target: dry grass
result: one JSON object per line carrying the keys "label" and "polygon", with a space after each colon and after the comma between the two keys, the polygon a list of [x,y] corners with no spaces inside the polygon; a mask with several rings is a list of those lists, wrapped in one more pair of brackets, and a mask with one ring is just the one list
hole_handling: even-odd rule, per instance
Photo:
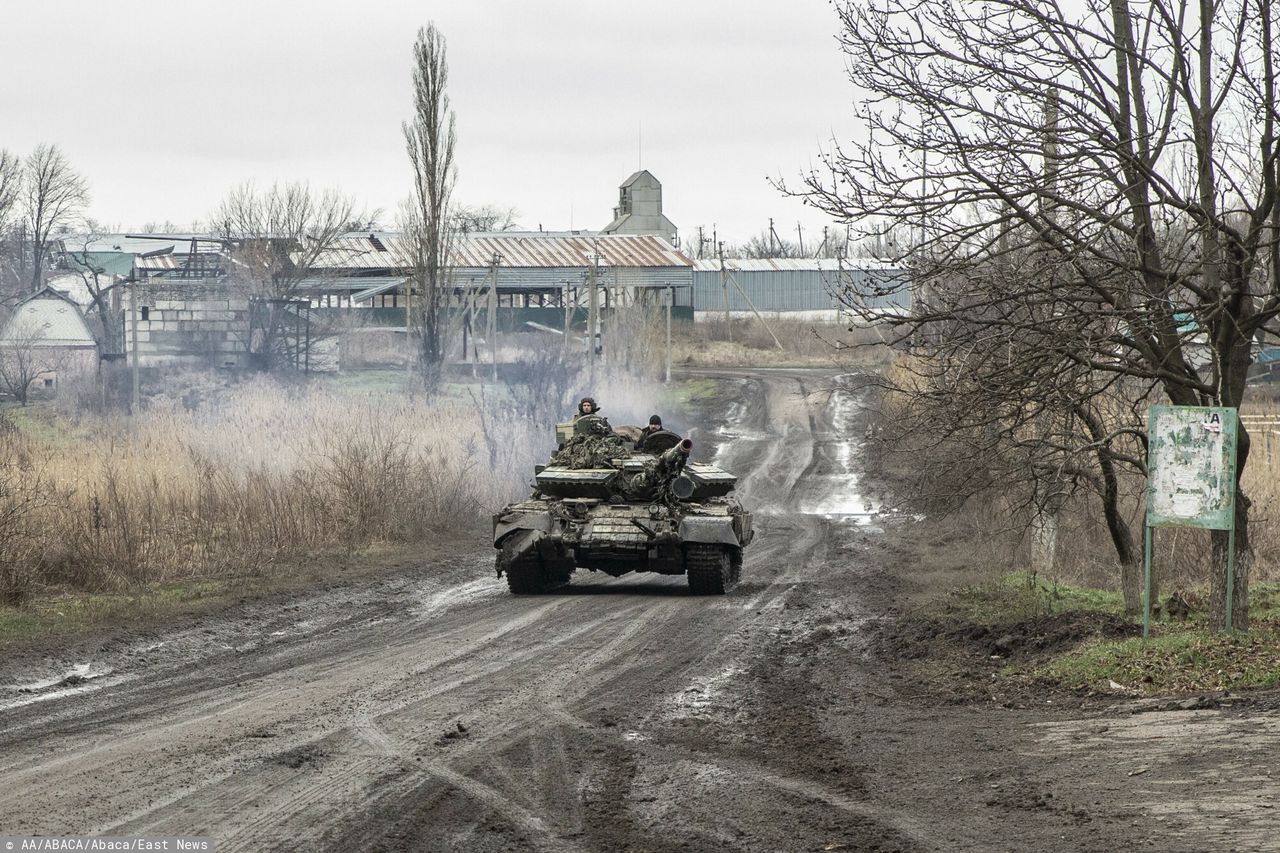
{"label": "dry grass", "polygon": [[14,603],[43,587],[114,591],[148,583],[265,572],[278,563],[322,551],[355,550],[379,543],[426,543],[474,522],[480,528],[492,510],[522,492],[539,446],[525,424],[501,420],[487,424],[497,452],[488,453],[476,409],[464,401],[412,399],[403,395],[286,388],[267,379],[236,387],[192,411],[180,401],[157,403],[136,419],[92,418],[70,428],[65,422],[0,431],[0,600]]}
{"label": "dry grass", "polygon": [[[947,515],[939,524],[953,535],[947,547],[955,561],[979,567],[987,577],[1025,568],[1030,562],[1027,507],[1030,496],[1009,485],[1006,478],[994,477],[992,486],[967,500],[956,500],[946,507],[935,503],[925,509]],[[1280,402],[1266,400],[1248,405],[1242,414],[1269,416],[1275,425],[1250,427],[1252,446],[1242,485],[1251,503],[1250,535],[1254,553],[1251,581],[1264,582],[1280,579],[1280,499]],[[1119,589],[1119,567],[1102,516],[1098,496],[1083,492],[1066,503],[1059,520],[1057,557],[1050,581],[1079,584],[1102,589]],[[1207,588],[1210,560],[1209,531],[1171,528],[1156,531],[1152,558],[1159,588],[1166,594],[1180,588],[1194,590]],[[904,440],[887,427],[878,434],[880,445],[871,462],[881,477],[901,484],[910,483],[919,470],[922,453],[944,469],[948,452],[960,454],[955,464],[961,475],[978,461],[964,458],[966,447],[928,442],[923,435],[909,435]],[[1128,472],[1121,477],[1122,507],[1141,557],[1145,480]],[[909,420],[904,402],[888,392],[881,397],[879,423],[889,425]],[[920,381],[906,364],[895,364],[885,371],[890,384],[910,388]]]}
{"label": "dry grass", "polygon": [[1251,501],[1250,520],[1250,538],[1255,551],[1255,578],[1271,580],[1280,578],[1280,403],[1270,401],[1246,406],[1242,411],[1243,416],[1264,415],[1273,420],[1269,426],[1250,426],[1251,449],[1242,484],[1245,493]]}

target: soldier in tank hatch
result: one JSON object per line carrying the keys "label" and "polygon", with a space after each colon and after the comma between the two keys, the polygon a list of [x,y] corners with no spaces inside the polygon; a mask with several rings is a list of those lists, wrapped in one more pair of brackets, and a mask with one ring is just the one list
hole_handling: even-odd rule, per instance
{"label": "soldier in tank hatch", "polygon": [[613,430],[607,419],[600,414],[600,409],[593,397],[584,397],[579,402],[577,412],[573,419],[573,435],[578,436],[588,435],[601,436],[608,436],[613,435]]}
{"label": "soldier in tank hatch", "polygon": [[648,437],[657,432],[665,430],[659,415],[653,414],[650,418],[647,426],[642,429],[640,437],[636,441],[634,446],[636,450],[643,450]]}

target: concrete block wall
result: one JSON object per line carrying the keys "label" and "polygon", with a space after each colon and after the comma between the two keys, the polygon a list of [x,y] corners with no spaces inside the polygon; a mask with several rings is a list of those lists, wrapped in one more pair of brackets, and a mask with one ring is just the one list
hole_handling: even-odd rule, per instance
{"label": "concrete block wall", "polygon": [[147,308],[147,319],[143,320],[139,309],[137,343],[139,363],[145,365],[204,363],[219,367],[246,367],[250,327],[248,298],[222,282],[199,280],[151,281],[124,289],[123,310],[125,348],[131,358],[133,347],[132,323],[135,295],[138,309]]}

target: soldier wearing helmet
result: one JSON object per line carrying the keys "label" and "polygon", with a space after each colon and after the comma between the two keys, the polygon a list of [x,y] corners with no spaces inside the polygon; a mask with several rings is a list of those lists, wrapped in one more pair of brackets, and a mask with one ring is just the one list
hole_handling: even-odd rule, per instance
{"label": "soldier wearing helmet", "polygon": [[607,420],[599,414],[600,409],[593,397],[583,397],[578,404],[578,410],[573,419],[575,435],[586,435],[605,436],[612,435],[612,429]]}

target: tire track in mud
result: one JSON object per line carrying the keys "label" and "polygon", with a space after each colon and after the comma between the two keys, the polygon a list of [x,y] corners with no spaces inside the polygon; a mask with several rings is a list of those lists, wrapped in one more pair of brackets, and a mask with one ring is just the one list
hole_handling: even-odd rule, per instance
{"label": "tire track in mud", "polygon": [[[574,682],[578,699],[589,693],[594,701],[599,701],[609,695],[590,682],[605,680],[621,681],[618,691],[631,695],[648,685],[637,684],[636,666],[619,673],[611,665],[620,658],[626,644],[659,616],[673,616],[675,609],[670,602],[666,602],[660,614],[656,608],[645,614],[642,620],[633,620],[625,633],[574,661],[570,675]],[[519,724],[506,726],[500,733],[488,735],[484,740],[471,740],[454,755],[453,766],[461,766],[459,759],[472,754],[481,754],[481,760],[470,765],[467,778],[475,780],[477,774],[485,773],[509,783],[511,775],[502,771],[502,761],[483,758],[501,752],[504,740],[510,740],[510,734],[517,733],[517,741],[529,742],[550,737],[560,744],[557,728],[564,722],[553,715],[548,718],[550,733],[544,725],[541,731],[529,733],[529,719],[516,716]],[[553,696],[567,681],[561,678],[544,680],[538,704],[550,703],[551,708],[562,709],[575,699],[563,695]],[[779,578],[784,584],[772,583],[739,608],[759,609],[767,595],[771,600],[782,596],[787,590],[786,580],[799,569],[793,562],[793,570]],[[659,672],[651,674],[652,680],[668,681],[688,669],[695,668],[721,648],[718,644],[696,660],[683,661],[676,667],[659,667]],[[395,793],[402,797],[402,805],[406,806],[415,801],[422,805],[420,782],[409,779],[402,790]],[[570,815],[562,828],[570,832],[575,832],[581,820],[573,812],[579,804],[573,797],[563,798],[569,806]],[[803,543],[805,553],[818,543],[817,526],[811,526],[805,532],[809,534]],[[523,811],[518,811],[511,821],[517,829],[530,830],[527,822],[519,818]],[[430,810],[447,791],[438,791],[435,796],[426,798],[425,807]],[[553,777],[564,772],[558,767],[544,767],[544,775]],[[490,707],[487,712],[491,718],[510,710]],[[507,796],[512,802],[519,798],[520,792],[509,790]],[[565,787],[574,792],[581,788],[579,784]],[[491,805],[495,802],[491,796],[483,799]],[[431,780],[440,782],[439,774],[435,774]],[[472,787],[473,791],[490,790],[487,786],[482,789]],[[390,810],[399,814],[401,808]],[[590,675],[595,670],[595,679]]]}
{"label": "tire track in mud", "polygon": [[[511,719],[506,726],[471,727],[484,736],[470,736],[451,752],[461,756],[491,748],[491,742],[507,740],[518,730],[523,737],[528,714],[522,707],[561,700],[565,686],[583,669],[615,656],[617,650],[642,631],[652,619],[675,612],[669,607],[664,614],[635,603],[625,609],[604,616],[561,637],[557,647],[569,647],[564,665],[548,671],[542,658],[551,650],[545,646],[511,657],[490,671],[477,672],[397,702],[385,697],[375,703],[377,724],[370,715],[351,728],[364,732],[383,731],[375,726],[384,720],[401,733],[394,752],[400,756],[420,752],[434,736],[433,730],[414,726],[425,703],[490,679],[503,684],[520,678],[522,665],[533,664],[532,688],[495,697],[487,690],[474,695],[461,692],[462,705],[431,708],[433,724],[442,718],[476,718],[478,704],[483,704],[486,716]],[[284,800],[223,841],[232,850],[242,835],[249,844],[262,841],[267,827],[274,826],[290,838],[306,837],[306,827],[313,825],[304,806],[331,793],[333,787],[327,780],[307,780],[299,793]],[[124,831],[161,833],[178,828],[169,824],[170,819],[188,820],[202,811],[197,797],[188,796],[167,805],[165,815],[148,814],[146,820],[103,828],[113,833]],[[367,776],[369,782],[384,775],[384,768],[367,763],[338,765],[333,771],[341,775],[348,787],[355,788],[353,778]],[[251,811],[261,792],[252,785],[237,799],[215,798],[226,819],[247,809]],[[290,747],[294,750],[310,747],[327,757],[343,748],[334,744],[344,732],[343,728]],[[384,787],[378,798],[356,798],[362,811],[369,811],[376,799],[396,791]],[[579,644],[595,650],[585,656],[578,649]],[[607,633],[609,638],[597,639],[592,633]],[[392,740],[382,734],[384,746]],[[410,789],[419,785],[410,778]]]}
{"label": "tire track in mud", "polygon": [[[215,722],[227,747],[225,755],[201,754],[205,788],[221,784],[243,770],[244,761],[269,760],[277,751],[300,748],[316,740],[315,735],[287,735],[297,716],[270,717],[273,685],[262,685],[253,696],[241,698],[233,704],[218,702],[202,705],[197,700],[191,703],[199,710],[194,716],[157,723],[145,719],[129,733],[119,732],[112,738],[95,738],[89,743],[68,745],[57,759],[41,761],[15,758],[24,767],[6,778],[23,788],[6,786],[9,796],[0,795],[0,807],[13,816],[21,813],[16,804],[50,779],[67,780],[56,772],[69,767],[72,772],[91,779],[100,773],[110,775],[130,754],[168,751],[179,754],[186,740],[201,737],[203,727]],[[539,653],[535,648],[518,653],[497,649],[491,651],[493,659],[483,666],[471,660],[465,674],[436,683],[424,693],[428,696],[448,692],[468,682],[491,676]],[[538,621],[537,614],[532,613],[480,635],[476,645],[490,645],[509,634]],[[329,701],[341,710],[343,697],[363,688],[357,681],[340,680],[328,687]],[[192,799],[193,792],[183,792],[176,796],[162,797],[130,816],[129,822],[155,812],[160,805],[169,806]],[[466,658],[470,650],[454,648],[432,662],[439,669]],[[255,733],[275,726],[287,730],[279,739],[255,739]],[[591,622],[566,631],[559,639],[569,644],[590,627]],[[244,719],[231,721],[214,719],[229,715],[232,710],[240,710]],[[298,681],[311,678],[311,671],[304,667],[293,674]],[[305,717],[316,712],[315,705],[295,709]],[[389,702],[392,693],[373,701]],[[119,822],[100,829],[121,828]],[[312,703],[322,701],[313,695]],[[264,755],[266,745],[273,748]],[[321,688],[312,686],[313,694]]]}
{"label": "tire track in mud", "polygon": [[[695,660],[682,661],[677,667],[657,667],[658,672],[648,673],[644,683],[638,683],[637,666],[619,674],[606,667],[593,678],[584,673],[577,674],[577,693],[590,695],[593,703],[606,702],[619,694],[632,695],[637,692],[653,691],[654,683],[670,682],[676,676],[700,667],[710,658],[717,656],[734,635],[729,635]],[[758,592],[740,609],[759,610],[770,606],[789,592],[792,584],[803,575],[815,552],[820,548],[826,523],[815,519],[802,526],[800,540],[777,541],[777,547],[753,556],[767,558],[775,551],[791,551],[791,567]],[[757,782],[807,799],[841,807],[846,812],[862,819],[868,819],[877,810],[802,780],[787,779],[773,772],[752,768],[748,770],[741,762],[715,762],[704,758],[702,766],[711,767],[740,776],[745,774]],[[565,726],[599,739],[599,732],[589,732],[590,725],[567,711],[568,702],[557,702],[543,712],[548,720],[541,735],[526,735],[524,741],[531,742],[540,736],[546,738],[545,730],[549,727],[560,743],[556,730]],[[497,769],[492,774],[501,782],[511,782],[511,774],[501,772],[501,762],[495,758],[471,769],[472,779],[477,772]],[[891,830],[917,841],[923,836],[918,827],[905,825],[899,820]],[[603,662],[615,661],[617,649],[612,646],[593,658]],[[598,682],[617,681],[615,690],[601,689],[598,683],[588,688],[587,680]],[[575,832],[580,822],[574,817],[565,822],[564,830]],[[654,754],[642,746],[631,750],[643,756]],[[583,784],[563,787],[573,791],[582,790]],[[663,755],[669,761],[675,753],[668,749]],[[495,744],[490,742],[486,751],[493,754]],[[793,481],[787,488],[793,492],[796,485]],[[625,751],[629,746],[624,742],[619,744]],[[679,644],[679,637],[671,637],[672,641]],[[807,450],[812,457],[812,442]]]}
{"label": "tire track in mud", "polygon": [[[717,769],[813,801],[835,806],[860,819],[869,820],[882,811],[873,806],[855,801],[810,782],[781,776],[777,773],[732,760],[717,760],[704,753],[698,753],[700,766]],[[802,540],[789,542],[793,569],[782,574],[744,605],[744,609],[766,608],[789,592],[793,581],[798,580],[820,546],[828,523],[813,520],[802,526]],[[566,710],[567,703],[557,703],[544,711],[549,725],[575,729],[596,739],[607,740],[622,749],[648,757],[660,754],[668,763],[683,755],[675,750],[627,744],[624,738],[605,736],[593,725]],[[595,681],[617,680],[621,683],[614,691],[604,690],[597,684],[588,691],[594,704],[606,702],[618,693],[632,694],[654,685],[639,683],[634,667],[622,678],[620,674],[607,671],[597,674]],[[699,658],[651,675],[649,680],[656,682],[670,681],[673,675],[697,669],[709,659],[721,653],[723,647],[735,638],[730,634]],[[887,821],[886,829],[916,844],[925,844],[926,834],[919,825],[904,819]],[[588,677],[578,675],[580,694]],[[510,774],[495,773],[499,779],[510,781]],[[572,820],[567,828],[572,830],[578,821]],[[816,422],[810,417],[811,433]],[[614,658],[611,649],[606,661]],[[678,644],[680,639],[673,636],[672,641]],[[573,789],[582,790],[580,784]]]}
{"label": "tire track in mud", "polygon": [[[529,756],[539,763],[525,772],[524,788],[553,793],[559,786],[550,784],[528,786],[529,776],[558,781],[564,780],[569,768],[558,732],[536,725],[542,708],[566,701],[566,691],[580,692],[580,674],[615,658],[659,617],[673,615],[672,607],[660,613],[636,607],[615,616],[625,624],[612,636],[599,642],[590,653],[578,654],[552,671],[536,674],[532,685],[516,694],[507,694],[485,702],[486,716],[508,718],[506,724],[474,726],[474,733],[448,750],[448,760],[423,760],[417,772],[408,773],[377,791],[374,797],[361,804],[365,812],[390,814],[398,818],[407,811],[429,810],[453,787],[497,813],[539,849],[580,849],[557,838],[542,820],[530,821],[535,806],[547,811],[548,802],[521,803],[520,788],[488,785],[477,776],[497,769],[496,777],[514,782],[514,776],[501,772],[503,763],[493,758],[519,743],[551,738],[553,750],[529,750]],[[582,821],[577,799],[560,797],[557,803],[571,813],[566,826],[571,832]],[[406,739],[395,742],[396,754],[412,753],[422,748],[420,741]],[[382,719],[380,724],[401,729],[404,721]],[[372,827],[365,825],[358,834],[366,837]],[[458,708],[458,716],[467,712]]]}
{"label": "tire track in mud", "polygon": [[[628,748],[663,762],[687,761],[723,771],[781,791],[788,792],[812,801],[822,802],[858,817],[872,819],[887,824],[890,828],[919,845],[932,847],[932,836],[922,822],[903,815],[886,815],[883,809],[852,798],[813,781],[782,775],[759,765],[737,758],[723,756],[682,745],[678,748],[627,740],[624,745]],[[577,729],[587,736],[604,741],[618,741],[620,736],[560,709],[556,709],[552,715],[562,724]]]}
{"label": "tire track in mud", "polygon": [[[385,686],[383,696],[369,696],[360,704],[367,709],[356,713],[355,727],[367,729],[378,720],[404,712],[413,723],[419,720],[415,708],[489,679],[501,683],[527,662],[545,655],[559,647],[570,647],[569,656],[576,654],[576,644],[587,639],[593,631],[624,616],[626,612],[606,614],[565,632],[551,643],[514,653],[499,650],[497,658],[483,667],[471,660],[465,673],[417,690],[418,680],[412,680],[406,693],[395,696],[395,685]],[[338,774],[348,783],[353,778],[381,776],[382,768],[376,765],[338,766],[330,770],[322,763],[277,788],[299,787],[301,791],[283,802],[266,807],[254,806],[261,798],[262,785],[231,773],[217,780],[214,786],[232,788],[232,793],[215,792],[215,809],[224,811],[223,818],[234,825],[236,815],[247,809],[261,811],[282,823],[294,823],[288,819],[300,804],[319,799],[331,790],[328,780],[311,777]],[[125,832],[160,834],[181,828],[181,823],[201,814],[205,807],[199,802],[204,793],[197,791],[170,802],[160,809],[149,809],[121,823],[101,827],[101,831],[117,834]],[[341,752],[351,724],[340,712],[328,727],[280,745],[284,752],[311,749],[328,757]],[[538,621],[532,614],[527,618],[481,637],[476,646],[488,645]],[[474,649],[457,650],[413,674],[426,679],[436,670],[467,658]],[[426,727],[416,730],[412,744],[432,738]],[[442,714],[437,708],[432,717],[432,725],[441,725],[441,716],[458,716],[461,711]],[[258,818],[251,829],[259,833],[269,824]],[[238,831],[224,840],[234,849],[235,838],[242,833]],[[270,762],[274,756],[266,756],[262,760]],[[352,800],[364,808],[358,797]]]}
{"label": "tire track in mud", "polygon": [[[544,598],[485,596],[472,581],[413,615],[348,626],[302,642],[211,659],[206,673],[163,673],[134,690],[106,689],[90,702],[0,715],[0,743],[13,748],[0,768],[8,793],[0,793],[0,809],[23,816],[31,829],[64,833],[68,826],[117,834],[210,834],[225,850],[364,847],[497,850],[520,846],[559,851],[639,844],[666,849],[647,829],[647,813],[668,808],[691,837],[740,850],[751,833],[776,847],[790,811],[837,812],[920,846],[920,829],[819,783],[707,748],[656,743],[672,698],[747,659],[789,596],[821,570],[833,521],[797,512],[796,502],[832,461],[817,435],[830,432],[830,412],[808,390],[809,374],[736,374],[732,380],[749,398],[727,431],[721,462],[741,475],[741,492],[757,513],[758,539],[748,550],[744,585],[724,598],[692,599],[679,578],[596,580]],[[757,815],[701,821],[696,810],[642,796],[653,772],[677,778],[694,799],[762,796]],[[149,767],[149,778],[110,772],[128,759]],[[607,718],[630,714],[637,731],[614,731]],[[615,787],[638,787],[634,801],[611,802]],[[62,793],[51,813],[32,808]],[[465,722],[466,733],[445,738],[457,722]]]}
{"label": "tire track in mud", "polygon": [[[211,684],[199,679],[194,683],[158,683],[121,698],[131,703],[122,714],[114,708],[93,710],[72,725],[61,726],[56,730],[60,736],[87,733],[91,736],[88,744],[70,744],[76,753],[33,763],[10,754],[10,762],[0,766],[0,774],[47,774],[70,762],[79,762],[91,757],[98,751],[113,748],[113,743],[102,741],[100,725],[110,720],[124,737],[135,735],[152,740],[168,731],[195,724],[248,705],[261,706],[275,687],[272,683],[262,685],[251,695],[217,696],[234,674],[213,679]],[[272,668],[266,677],[271,678],[286,670],[290,681],[309,678],[312,669],[333,670],[337,664],[350,663],[369,652],[365,650],[333,658],[307,662],[288,670]],[[480,637],[476,645],[490,644],[513,632],[540,621],[541,613],[529,613],[518,619],[498,624],[494,630]],[[38,718],[20,727],[4,729],[4,746],[19,746],[24,742],[14,736],[37,726],[51,726],[56,719]],[[170,698],[169,718],[157,725],[150,717],[155,703]],[[441,666],[456,660],[468,651],[454,649],[427,666]],[[407,641],[402,641],[393,646],[416,654],[421,650]],[[125,725],[139,720],[144,722],[131,732]],[[456,633],[445,633],[444,640],[457,642]],[[459,632],[476,630],[464,626]]]}

